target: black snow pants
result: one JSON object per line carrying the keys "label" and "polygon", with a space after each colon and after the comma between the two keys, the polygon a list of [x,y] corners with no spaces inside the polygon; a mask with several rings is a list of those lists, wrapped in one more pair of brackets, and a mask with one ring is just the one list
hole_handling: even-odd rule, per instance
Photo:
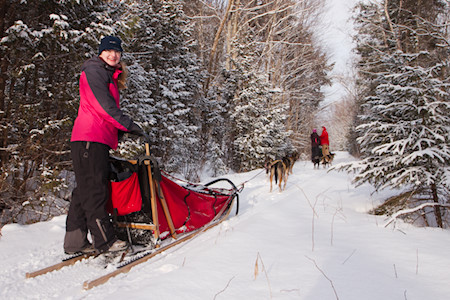
{"label": "black snow pants", "polygon": [[320,150],[319,146],[312,146],[311,151],[312,156],[311,157],[312,161],[316,160],[321,158],[322,154]]}
{"label": "black snow pants", "polygon": [[71,152],[77,187],[73,190],[72,197],[66,221],[66,233],[64,243],[64,250],[67,252],[73,252],[80,251],[89,244],[87,237],[88,230],[91,234],[94,247],[101,251],[106,251],[117,239],[112,225],[105,207],[110,195],[109,180],[109,146],[100,143],[90,142],[71,142]]}

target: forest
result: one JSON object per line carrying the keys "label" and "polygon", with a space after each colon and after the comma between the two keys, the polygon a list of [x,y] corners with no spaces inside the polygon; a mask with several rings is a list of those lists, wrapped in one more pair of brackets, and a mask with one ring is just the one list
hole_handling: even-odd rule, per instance
{"label": "forest", "polygon": [[[331,125],[338,142],[333,149],[347,151],[362,160],[335,168],[354,174],[356,184],[369,183],[380,189],[388,187],[403,188],[400,194],[374,213],[385,213],[426,204],[421,211],[426,225],[444,227],[449,204],[450,123],[449,118],[449,0],[398,0],[360,1],[353,11],[355,49],[358,59],[354,62],[355,74],[349,95],[324,112],[321,106],[325,99],[323,88],[331,83],[329,74],[333,65],[320,41],[317,21],[323,12],[325,0],[134,0],[38,0],[34,1],[0,0],[0,220],[2,224],[36,222],[65,212],[74,183],[70,157],[70,136],[78,105],[78,82],[81,63],[97,54],[99,41],[105,35],[115,35],[122,39],[124,47],[123,61],[128,71],[127,88],[121,94],[121,106],[150,136],[152,153],[164,170],[197,182],[203,172],[218,176],[231,172],[244,172],[263,167],[265,160],[279,158],[296,151],[307,161],[310,157],[310,132],[323,124]],[[142,152],[142,140],[126,135],[114,156],[133,157]]]}

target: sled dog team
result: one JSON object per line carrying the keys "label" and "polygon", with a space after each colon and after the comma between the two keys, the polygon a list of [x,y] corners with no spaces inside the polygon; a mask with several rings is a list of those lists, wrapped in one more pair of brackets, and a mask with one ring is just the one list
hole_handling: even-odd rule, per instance
{"label": "sled dog team", "polygon": [[[270,193],[272,190],[272,182],[275,181],[275,184],[279,186],[280,193],[285,189],[288,177],[292,172],[293,167],[299,156],[297,152],[295,152],[281,159],[273,160],[266,160],[265,166],[266,172],[269,176],[270,186]],[[319,168],[320,164],[321,164],[325,167],[332,164],[335,154],[329,151],[329,138],[325,126],[323,126],[321,135],[319,136],[316,129],[313,129],[313,133],[311,135],[311,159],[314,165],[314,168]]]}
{"label": "sled dog team", "polygon": [[298,153],[295,152],[281,159],[275,160],[270,160],[266,161],[265,166],[266,172],[269,176],[270,184],[270,193],[272,190],[272,183],[274,180],[276,185],[278,184],[280,192],[285,189],[287,181],[289,174],[292,174],[292,170],[295,163],[299,157]]}

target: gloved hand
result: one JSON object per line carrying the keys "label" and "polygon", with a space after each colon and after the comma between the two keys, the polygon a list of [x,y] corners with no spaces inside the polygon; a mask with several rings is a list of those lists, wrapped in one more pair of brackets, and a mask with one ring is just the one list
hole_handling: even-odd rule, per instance
{"label": "gloved hand", "polygon": [[119,140],[120,142],[123,137],[125,133],[125,131],[119,130],[118,133],[118,142]]}
{"label": "gloved hand", "polygon": [[150,145],[150,138],[143,130],[141,135],[144,139],[146,143]]}
{"label": "gloved hand", "polygon": [[140,126],[133,122],[133,123],[130,129],[129,128],[129,133],[144,137],[145,141],[150,144],[150,139],[149,137]]}
{"label": "gloved hand", "polygon": [[143,129],[140,126],[133,122],[131,127],[130,128],[128,132],[132,134],[139,135],[137,136],[142,136],[144,133]]}

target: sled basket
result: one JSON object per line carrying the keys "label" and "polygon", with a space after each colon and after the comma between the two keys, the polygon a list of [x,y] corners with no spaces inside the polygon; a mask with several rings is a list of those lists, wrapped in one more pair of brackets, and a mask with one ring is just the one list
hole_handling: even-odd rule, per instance
{"label": "sled basket", "polygon": [[110,161],[111,167],[111,196],[106,208],[112,217],[119,239],[129,240],[133,244],[144,244],[155,243],[170,236],[176,238],[178,234],[194,231],[208,224],[230,209],[234,198],[237,202],[236,215],[238,211],[238,189],[229,179],[218,179],[203,185],[179,180],[160,170],[155,159],[147,155],[134,160],[127,160],[111,157]]}

